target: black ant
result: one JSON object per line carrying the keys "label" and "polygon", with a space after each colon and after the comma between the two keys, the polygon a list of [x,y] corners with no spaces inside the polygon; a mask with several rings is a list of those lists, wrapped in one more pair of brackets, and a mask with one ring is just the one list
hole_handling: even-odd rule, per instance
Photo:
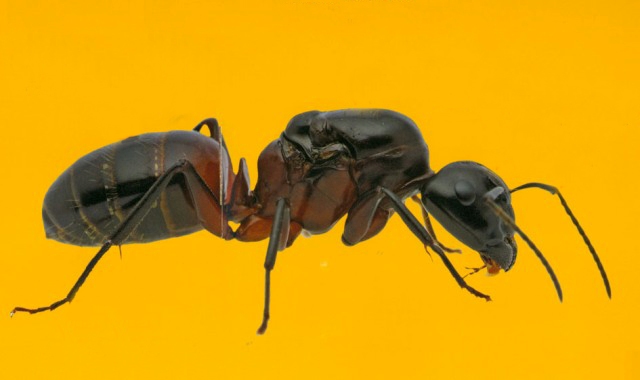
{"label": "black ant", "polygon": [[[445,254],[453,251],[436,241],[429,218],[430,213],[458,240],[479,253],[489,273],[512,269],[517,255],[516,232],[528,244],[548,271],[561,301],[561,287],[550,265],[527,235],[515,224],[511,193],[528,188],[539,188],[556,195],[589,249],[598,267],[609,298],[611,293],[607,275],[595,250],[561,194],[555,187],[539,183],[529,183],[510,190],[499,176],[476,162],[454,162],[436,173],[430,169],[428,147],[415,123],[404,115],[389,110],[369,109],[348,109],[329,112],[311,111],[294,116],[280,137],[268,145],[258,159],[258,179],[255,189],[251,192],[246,161],[241,159],[236,174],[216,119],[206,119],[190,131],[176,131],[135,136],[99,149],[81,158],[62,174],[50,188],[44,200],[43,217],[47,237],[73,245],[101,247],[66,297],[48,306],[33,309],[17,307],[11,312],[36,313],[54,309],[72,300],[98,261],[114,245],[147,242],[180,236],[204,229],[226,240],[255,241],[269,239],[264,267],[266,271],[264,315],[258,333],[265,333],[269,319],[270,277],[278,252],[291,245],[301,232],[320,234],[332,228],[343,216],[347,216],[342,240],[345,245],[353,245],[379,234],[395,211],[416,237],[440,257],[459,285],[477,297],[490,300],[489,296],[470,287],[457,272]],[[423,208],[424,225],[405,207],[404,200],[410,197],[419,200]],[[203,126],[208,126],[210,137],[199,133]],[[240,225],[234,232],[229,226],[229,220]]]}

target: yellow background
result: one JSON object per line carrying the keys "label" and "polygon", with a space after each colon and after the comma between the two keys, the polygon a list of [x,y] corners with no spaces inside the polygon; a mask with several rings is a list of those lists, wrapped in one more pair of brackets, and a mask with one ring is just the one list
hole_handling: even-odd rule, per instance
{"label": "yellow background", "polygon": [[[532,1],[291,0],[242,2],[1,1],[0,8],[0,159],[2,163],[0,277],[0,378],[167,378],[409,378],[640,378],[640,261],[638,253],[640,82],[640,4],[636,1]],[[494,301],[488,304],[459,289],[438,258],[431,260],[396,216],[377,238],[350,248],[340,243],[342,221],[328,234],[298,241],[280,256],[274,275],[272,321],[266,336],[255,336],[262,312],[264,243],[225,242],[206,233],[146,245],[124,246],[122,260],[114,248],[98,265],[74,301],[49,314],[8,316],[14,306],[40,307],[64,296],[97,250],[73,247],[44,239],[40,206],[49,184],[77,158],[98,147],[139,133],[191,128],[202,119],[215,116],[220,122],[234,162],[246,156],[255,184],[257,154],[281,132],[292,115],[311,109],[331,110],[352,107],[385,107],[405,113],[418,123],[431,149],[433,169],[463,158],[481,162],[498,172],[511,187],[532,180],[560,186],[600,253],[612,283],[613,299],[608,301],[594,263],[556,199],[538,190],[513,195],[519,224],[543,250],[558,275],[565,292],[565,303],[559,303],[545,270],[521,241],[518,262],[511,272],[490,278],[480,274],[468,279],[473,286],[492,295]],[[481,262],[476,254],[465,248],[465,254],[451,257],[460,272]],[[461,246],[438,226],[439,238],[449,246]]]}

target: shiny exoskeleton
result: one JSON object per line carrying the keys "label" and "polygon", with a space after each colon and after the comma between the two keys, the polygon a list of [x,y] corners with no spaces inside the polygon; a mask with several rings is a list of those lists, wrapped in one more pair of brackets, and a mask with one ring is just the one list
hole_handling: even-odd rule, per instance
{"label": "shiny exoskeleton", "polygon": [[[269,319],[270,274],[275,264],[277,252],[291,245],[302,230],[314,235],[326,232],[346,214],[346,220],[342,240],[347,245],[353,245],[379,234],[393,213],[397,212],[416,237],[440,257],[459,285],[478,297],[491,298],[467,285],[444,254],[455,251],[442,246],[435,238],[429,218],[430,213],[457,239],[479,253],[489,273],[510,269],[514,265],[517,251],[514,235],[519,234],[544,264],[552,279],[561,300],[562,294],[559,283],[549,264],[534,244],[515,223],[510,193],[525,188],[541,188],[559,196],[562,205],[583,238],[599,268],[609,297],[611,293],[606,273],[592,245],[562,196],[555,187],[532,182],[511,190],[495,173],[475,162],[455,162],[436,173],[429,167],[429,151],[420,131],[412,120],[394,111],[374,109],[348,109],[329,112],[311,111],[294,116],[280,137],[265,148],[258,159],[258,179],[255,189],[251,191],[246,162],[242,158],[235,173],[217,121],[209,118],[197,125],[194,130],[144,134],[99,149],[81,158],[57,179],[45,196],[43,218],[47,237],[70,244],[101,247],[66,297],[48,306],[33,309],[18,307],[12,311],[35,313],[56,308],[71,301],[97,262],[114,245],[149,242],[183,235],[204,229],[222,238],[249,241],[269,240],[265,262],[265,306],[263,320],[258,332],[264,333]],[[424,225],[414,217],[403,203],[408,197],[422,203]],[[240,224],[235,231],[230,228],[229,221]],[[205,125],[209,130],[208,137],[200,132]]]}

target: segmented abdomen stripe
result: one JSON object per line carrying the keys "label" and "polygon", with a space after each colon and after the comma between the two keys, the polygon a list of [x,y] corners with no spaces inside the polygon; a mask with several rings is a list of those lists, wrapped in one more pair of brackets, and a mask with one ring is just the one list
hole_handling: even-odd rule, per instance
{"label": "segmented abdomen stripe", "polygon": [[[174,237],[178,229],[178,227],[171,211],[171,202],[168,201],[169,198],[167,190],[160,195],[160,210],[163,216],[163,219],[168,232]],[[156,170],[156,175],[158,176],[165,172],[167,168],[165,157],[166,141],[169,134],[164,134],[160,139],[159,143],[154,152],[154,167]]]}
{"label": "segmented abdomen stripe", "polygon": [[[204,136],[183,131],[135,136],[97,150],[79,159],[56,180],[47,193],[43,207],[43,218],[47,237],[71,244],[90,246],[101,245],[110,237],[161,174],[183,158],[199,159],[201,155],[199,144],[210,143]],[[180,236],[202,229],[184,175],[175,176],[141,222],[124,242],[148,242],[175,236]]]}
{"label": "segmented abdomen stripe", "polygon": [[[167,134],[149,134],[129,138],[115,145],[113,173],[117,186],[118,202],[119,209],[123,210],[123,214],[127,215],[154,182],[164,169],[160,170],[160,166],[157,159],[160,153],[162,142]],[[131,235],[126,241],[142,242],[155,240],[160,236],[167,237],[169,232],[162,212],[156,203],[149,211],[142,223],[133,230]]]}
{"label": "segmented abdomen stripe", "polygon": [[88,211],[82,203],[78,192],[77,185],[79,183],[85,183],[86,178],[83,178],[79,181],[76,177],[75,172],[76,168],[72,166],[69,170],[69,179],[71,198],[73,202],[73,209],[75,209],[80,220],[83,226],[82,229],[88,240],[93,243],[100,244],[104,243],[105,239],[105,235],[102,233],[101,228],[92,221],[90,219],[87,215]]}
{"label": "segmented abdomen stripe", "polygon": [[109,214],[112,218],[115,217],[120,222],[124,221],[125,216],[122,211],[121,205],[119,203],[117,184],[113,167],[115,164],[115,153],[116,145],[110,145],[102,149],[104,150],[105,161],[102,165],[101,170],[105,191],[105,196]]}
{"label": "segmented abdomen stripe", "polygon": [[55,216],[48,208],[46,201],[43,207],[43,218],[45,229],[45,233],[47,238],[51,238],[56,240],[61,241],[69,242],[73,244],[77,241],[73,236],[68,234],[62,226],[56,221]]}

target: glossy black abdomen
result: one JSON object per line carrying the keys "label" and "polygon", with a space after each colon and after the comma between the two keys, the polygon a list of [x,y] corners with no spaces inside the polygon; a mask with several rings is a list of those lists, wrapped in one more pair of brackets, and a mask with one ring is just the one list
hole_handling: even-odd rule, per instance
{"label": "glossy black abdomen", "polygon": [[[185,158],[191,161],[202,160],[217,150],[217,142],[196,132],[188,131],[176,131],[165,133],[153,133],[135,136],[99,149],[79,159],[58,178],[47,192],[43,206],[43,219],[47,237],[63,242],[83,246],[93,246],[102,245],[121,223],[158,177],[179,160]],[[188,234],[201,229],[192,200],[183,176],[179,174],[174,177],[161,197],[151,209],[143,221],[124,243],[143,243]]]}

